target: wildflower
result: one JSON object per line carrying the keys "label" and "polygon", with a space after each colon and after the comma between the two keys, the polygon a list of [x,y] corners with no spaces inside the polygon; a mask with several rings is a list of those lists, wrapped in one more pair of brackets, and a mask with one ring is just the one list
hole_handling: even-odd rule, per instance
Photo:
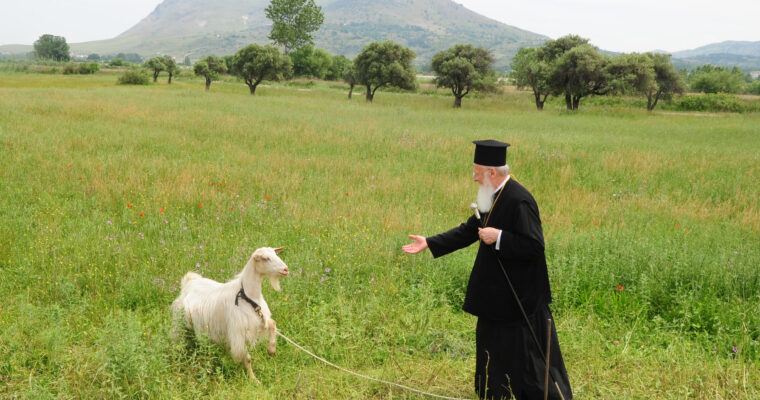
{"label": "wildflower", "polygon": [[196,264],[196,268],[199,268],[201,265],[198,261]]}
{"label": "wildflower", "polygon": [[718,350],[718,348],[719,347],[715,346],[713,348],[714,351]]}
{"label": "wildflower", "polygon": [[327,277],[323,275],[320,279],[320,283],[323,283],[327,278]]}
{"label": "wildflower", "polygon": [[265,199],[268,200],[271,198],[269,196],[265,196]]}
{"label": "wildflower", "polygon": [[680,225],[676,225],[676,229],[680,229]]}
{"label": "wildflower", "polygon": [[625,288],[621,285],[619,285],[617,288],[618,291],[621,291]]}
{"label": "wildflower", "polygon": [[130,206],[132,205],[128,203],[126,206],[128,208],[132,207]]}
{"label": "wildflower", "polygon": [[346,196],[349,196],[349,193],[345,193]]}
{"label": "wildflower", "polygon": [[72,166],[72,164],[69,164],[68,167],[71,168]]}
{"label": "wildflower", "polygon": [[614,341],[613,342],[614,345],[619,345],[619,341],[616,340]]}
{"label": "wildflower", "polygon": [[738,348],[736,346],[732,346],[732,350],[735,354],[736,353],[738,352]]}
{"label": "wildflower", "polygon": [[145,215],[142,213],[140,213],[139,216],[142,217]]}
{"label": "wildflower", "polygon": [[594,221],[594,225],[598,225],[600,223],[598,221]]}
{"label": "wildflower", "polygon": [[233,207],[231,206],[230,205],[229,210],[233,210]]}
{"label": "wildflower", "polygon": [[202,208],[203,207],[201,202],[200,204],[199,202],[199,208]]}
{"label": "wildflower", "polygon": [[332,270],[328,267],[329,268],[325,268],[325,272],[328,273]]}
{"label": "wildflower", "polygon": [[108,219],[107,224],[112,225],[113,225],[113,223],[110,219],[109,221]]}
{"label": "wildflower", "polygon": [[164,213],[164,209],[160,209],[160,212],[163,213]]}

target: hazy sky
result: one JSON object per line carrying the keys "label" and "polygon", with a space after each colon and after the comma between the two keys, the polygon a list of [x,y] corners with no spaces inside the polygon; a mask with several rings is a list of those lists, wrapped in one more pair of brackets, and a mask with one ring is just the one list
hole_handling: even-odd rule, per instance
{"label": "hazy sky", "polygon": [[[573,33],[590,39],[593,44],[605,50],[629,52],[659,49],[669,51],[686,50],[712,43],[728,40],[760,41],[760,1],[756,0],[634,0],[548,0],[518,1],[496,0],[455,0],[474,11],[510,25],[554,38]],[[112,38],[134,25],[151,12],[162,0],[4,0],[0,17],[0,44],[32,44],[41,34],[48,33],[65,37],[71,43]]]}

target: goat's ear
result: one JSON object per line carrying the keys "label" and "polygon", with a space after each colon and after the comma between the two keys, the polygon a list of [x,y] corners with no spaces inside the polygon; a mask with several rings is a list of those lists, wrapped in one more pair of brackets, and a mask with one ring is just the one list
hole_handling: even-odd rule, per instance
{"label": "goat's ear", "polygon": [[287,248],[284,246],[282,247],[274,248],[275,253],[278,254],[285,249]]}
{"label": "goat's ear", "polygon": [[268,258],[268,257],[262,254],[254,254],[253,257],[255,261],[260,261],[269,259]]}

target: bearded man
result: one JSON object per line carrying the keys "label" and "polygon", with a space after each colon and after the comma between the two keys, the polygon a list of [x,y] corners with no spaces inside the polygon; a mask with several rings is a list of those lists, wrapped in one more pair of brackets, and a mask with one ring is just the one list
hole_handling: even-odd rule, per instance
{"label": "bearded man", "polygon": [[[475,390],[481,399],[508,399],[513,396],[519,400],[544,398],[545,350],[549,319],[553,320],[549,306],[551,295],[544,249],[544,241],[538,207],[532,195],[509,174],[509,167],[506,163],[507,143],[494,140],[473,141],[476,146],[473,169],[473,180],[479,184],[477,206],[482,215],[481,220],[473,216],[456,228],[430,237],[408,235],[414,242],[401,247],[405,253],[414,254],[429,249],[436,258],[468,246],[476,241],[480,243],[467,288],[463,310],[478,317],[476,329],[476,355]],[[558,342],[555,326],[552,321],[551,330],[549,398],[571,400],[572,393]],[[507,274],[515,293],[511,289],[503,272]],[[534,334],[541,338],[539,345]]]}

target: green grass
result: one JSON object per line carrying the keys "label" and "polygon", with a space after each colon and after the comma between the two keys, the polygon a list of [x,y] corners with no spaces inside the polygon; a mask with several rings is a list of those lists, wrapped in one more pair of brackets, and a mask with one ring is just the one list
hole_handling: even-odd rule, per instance
{"label": "green grass", "polygon": [[449,396],[472,397],[475,318],[460,310],[475,246],[434,261],[429,254],[409,256],[399,250],[409,233],[429,235],[457,225],[469,216],[476,188],[471,181],[472,139],[495,138],[511,142],[508,159],[516,178],[532,191],[541,209],[558,331],[571,382],[578,399],[752,399],[760,397],[760,175],[760,114],[714,114],[653,112],[590,102],[574,113],[564,112],[562,103],[549,103],[543,113],[535,110],[528,93],[518,92],[464,98],[462,110],[452,110],[453,98],[440,89],[418,94],[379,92],[371,105],[358,93],[351,102],[336,84],[269,84],[250,96],[246,86],[231,79],[214,83],[206,93],[200,80],[187,76],[142,87],[116,85],[116,74],[104,72],[91,76],[0,74],[0,294],[0,398],[245,398],[268,399],[423,398],[327,368],[279,339],[277,356],[269,358],[261,345],[252,349],[255,372],[264,385],[254,386],[222,347],[201,339],[170,340],[171,322],[168,306],[177,295],[181,276],[192,269],[218,281],[233,278],[257,246],[288,246],[282,256],[292,271],[279,293],[263,289],[281,332],[327,359],[361,373]]}

